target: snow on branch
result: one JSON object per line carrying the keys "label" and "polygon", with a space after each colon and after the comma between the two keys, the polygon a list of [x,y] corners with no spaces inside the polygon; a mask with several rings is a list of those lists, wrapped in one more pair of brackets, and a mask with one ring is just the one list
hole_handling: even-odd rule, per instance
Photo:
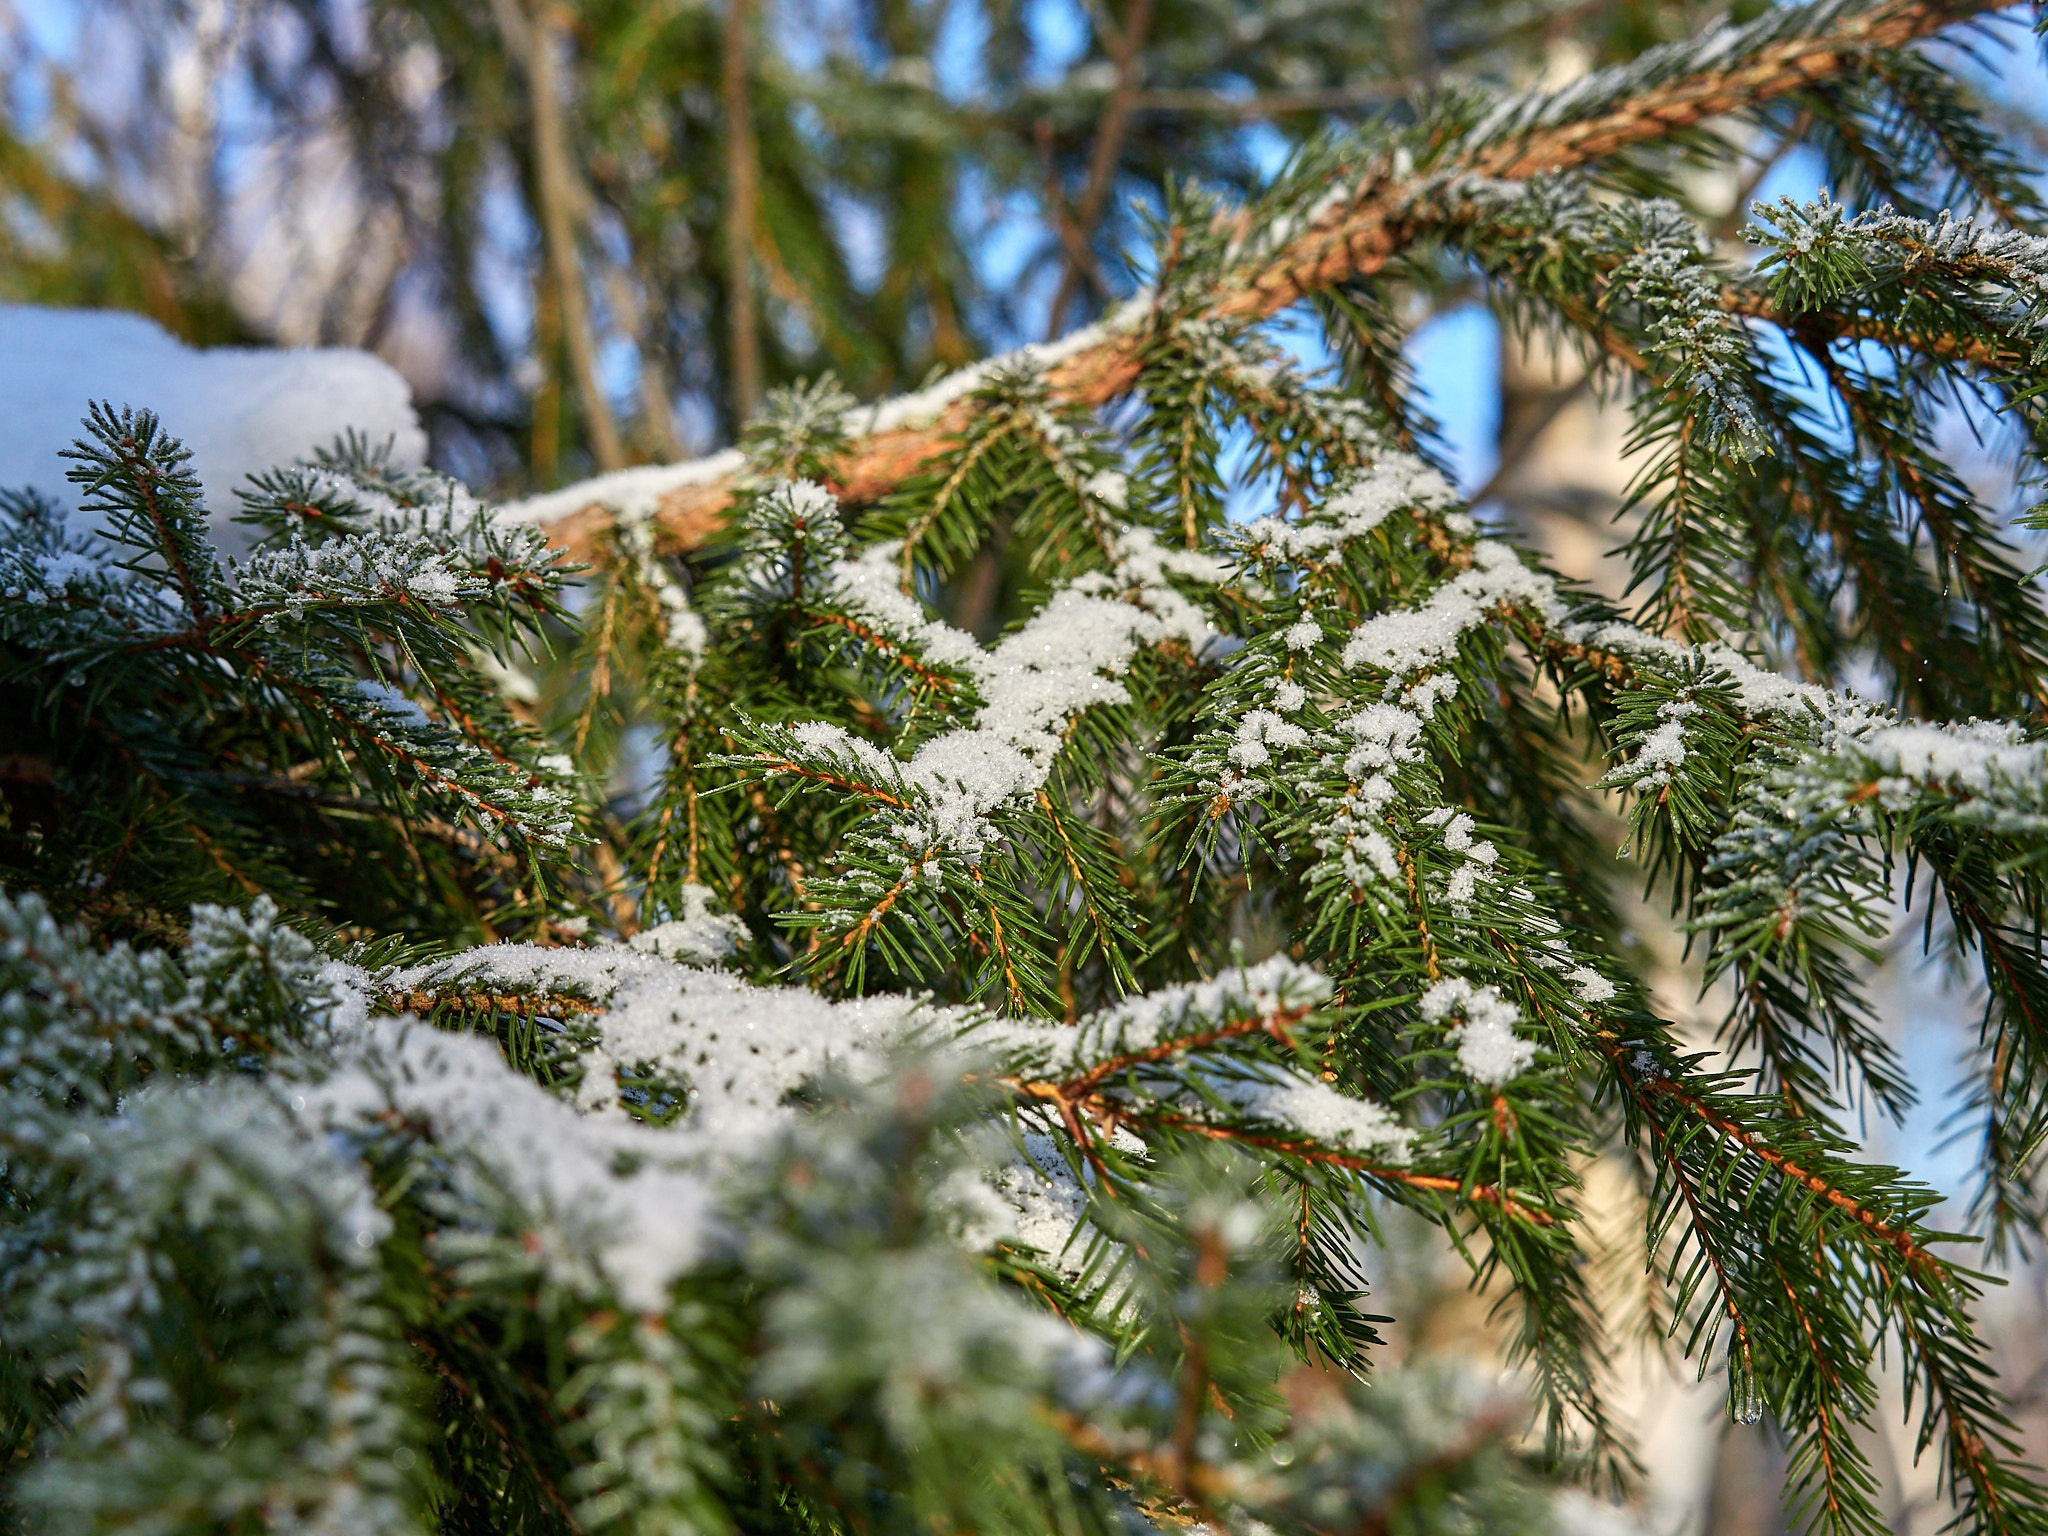
{"label": "snow on branch", "polygon": [[[1715,32],[1706,42],[1655,50],[1636,64],[1588,76],[1560,91],[1506,98],[1480,123],[1458,124],[1476,138],[1452,135],[1457,161],[1419,167],[1412,147],[1388,158],[1371,139],[1352,147],[1353,159],[1313,167],[1313,183],[1293,188],[1229,230],[1226,262],[1214,285],[1187,284],[1203,296],[1203,318],[1231,321],[1271,316],[1301,299],[1378,272],[1406,243],[1402,217],[1426,191],[1461,173],[1507,181],[1581,166],[1855,69],[1871,56],[1994,8],[1987,0],[1890,0],[1874,6],[1818,0]],[[1042,372],[1057,399],[1095,405],[1125,392],[1137,376],[1155,296],[1141,293],[1093,328],[962,371],[917,394],[848,412],[838,425],[851,444],[831,468],[836,488],[855,499],[872,499],[898,482],[967,425],[962,406],[995,374],[1022,367]],[[510,515],[542,526],[573,551],[587,554],[598,531],[618,520],[656,518],[673,549],[699,545],[719,526],[746,468],[745,456],[729,450],[692,463],[622,471],[512,505]],[[1279,225],[1283,239],[1254,239],[1256,230]]]}

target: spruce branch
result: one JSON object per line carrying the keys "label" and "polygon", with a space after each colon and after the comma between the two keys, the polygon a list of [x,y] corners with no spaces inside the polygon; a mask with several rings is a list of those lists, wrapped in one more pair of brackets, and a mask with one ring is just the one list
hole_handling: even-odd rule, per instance
{"label": "spruce branch", "polygon": [[[1408,212],[1418,195],[1463,174],[1505,181],[1573,170],[1725,115],[1754,109],[1994,8],[1985,0],[1890,0],[1872,7],[1823,0],[1717,33],[1710,43],[1676,46],[1556,94],[1511,99],[1496,107],[1468,152],[1405,174],[1383,157],[1318,178],[1307,226],[1278,239],[1249,226],[1237,236],[1259,254],[1227,266],[1203,304],[1199,318],[1230,323],[1267,318],[1305,297],[1373,276],[1408,244]],[[859,503],[883,496],[970,427],[974,414],[964,400],[976,380],[955,378],[926,403],[911,401],[874,411],[867,429],[833,465],[831,479],[839,494]],[[1141,297],[1089,333],[1066,339],[1042,359],[1048,386],[1061,401],[1091,407],[1127,392],[1140,372],[1152,300]],[[722,523],[733,501],[736,465],[715,460],[684,467],[654,513],[665,548],[699,548]],[[579,553],[617,516],[598,481],[551,497],[534,512],[560,546]]]}

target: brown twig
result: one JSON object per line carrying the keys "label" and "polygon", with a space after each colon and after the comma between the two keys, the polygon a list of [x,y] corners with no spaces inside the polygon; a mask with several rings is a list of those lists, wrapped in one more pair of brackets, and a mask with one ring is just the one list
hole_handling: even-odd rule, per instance
{"label": "brown twig", "polygon": [[472,990],[435,991],[423,988],[381,990],[378,995],[378,1008],[391,1014],[410,1013],[425,1015],[443,1008],[467,1012],[495,1012],[527,1017],[560,1017],[566,1015],[598,1015],[605,1011],[602,1004],[560,993],[512,993]]}
{"label": "brown twig", "polygon": [[[1665,1076],[1649,1076],[1637,1080],[1641,1095],[1666,1099],[1739,1146],[1787,1180],[1801,1186],[1853,1220],[1880,1243],[1897,1251],[1913,1269],[1928,1266],[1945,1271],[1946,1267],[1907,1230],[1891,1223],[1819,1174],[1764,1143],[1758,1135]],[[1604,1043],[1601,1050],[1613,1060],[1619,1054],[1620,1046]]]}
{"label": "brown twig", "polygon": [[910,803],[902,798],[873,785],[807,766],[766,753],[756,753],[756,759],[770,765],[762,771],[768,774],[793,776],[817,782],[900,809],[910,809]]}
{"label": "brown twig", "polygon": [[762,381],[762,362],[752,262],[752,248],[759,196],[758,155],[749,105],[751,0],[727,0],[723,31],[720,83],[726,155],[726,202],[723,225],[731,398],[734,423],[744,425],[758,407]]}
{"label": "brown twig", "polygon": [[1084,267],[1076,260],[1077,250],[1092,268],[1092,241],[1105,208],[1133,110],[1133,100],[1155,0],[1132,0],[1124,21],[1110,42],[1116,82],[1107,101],[1091,147],[1087,178],[1073,221],[1075,238],[1068,247],[1048,319],[1048,340],[1059,335],[1063,327],[1064,314]]}

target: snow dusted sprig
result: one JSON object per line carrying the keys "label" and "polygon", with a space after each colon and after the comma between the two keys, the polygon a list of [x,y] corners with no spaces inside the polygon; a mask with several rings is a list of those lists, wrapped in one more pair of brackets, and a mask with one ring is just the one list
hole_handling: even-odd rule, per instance
{"label": "snow dusted sprig", "polygon": [[121,552],[87,519],[32,492],[0,492],[0,603],[0,633],[25,637],[56,621],[81,641],[119,641],[143,634],[173,632],[184,615],[163,590],[162,584],[123,567]]}
{"label": "snow dusted sprig", "polygon": [[[427,1138],[444,1161],[445,1197],[517,1222],[527,1250],[559,1282],[587,1295],[614,1292],[639,1311],[658,1310],[675,1282],[734,1241],[716,1193],[773,1151],[806,1115],[797,1092],[829,1077],[886,1082],[909,1048],[948,1048],[962,1066],[990,1056],[1005,1062],[1026,1108],[1042,1098],[1030,1085],[1054,1073],[1074,1099],[1096,1099],[1142,1126],[1146,1109],[1277,1137],[1305,1155],[1376,1153],[1390,1170],[1404,1160],[1410,1136],[1383,1107],[1339,1095],[1290,1066],[1288,1052],[1242,1055],[1244,1046],[1285,1040],[1327,994],[1327,985],[1304,968],[1279,960],[1211,984],[1135,999],[1075,1030],[1031,1021],[997,1021],[903,997],[831,1002],[801,989],[755,987],[724,971],[674,964],[639,950],[494,946],[425,966],[370,973],[321,959],[297,937],[227,913],[209,919],[189,990],[175,971],[72,951],[35,907],[0,907],[0,926],[27,938],[65,986],[145,1025],[153,1011],[186,1019],[160,1027],[158,1050],[205,1051],[195,1026],[228,978],[246,972],[252,943],[273,945],[267,1006],[292,1009],[303,1055],[276,1097],[308,1134],[374,1140],[394,1134]],[[504,1013],[572,1020],[586,1034],[575,1048],[587,1075],[572,1095],[551,1092],[510,1068],[479,1022]],[[688,1099],[684,1115],[658,1128],[619,1113],[616,1092],[591,1087],[621,1064],[672,1076]],[[454,1033],[417,1021],[415,1010],[470,1027]],[[60,1060],[47,1039],[37,1059]]]}
{"label": "snow dusted sprig", "polygon": [[251,623],[273,625],[284,620],[300,621],[317,608],[359,608],[377,604],[417,603],[429,610],[449,611],[465,600],[473,602],[495,596],[503,578],[493,579],[488,573],[453,568],[448,550],[419,533],[346,537],[312,545],[297,541],[282,548],[259,551],[244,563],[230,566],[226,582],[229,603]]}
{"label": "snow dusted sprig", "polygon": [[1366,619],[1349,636],[1341,656],[1345,667],[1378,669],[1396,680],[1405,680],[1423,669],[1455,656],[1464,636],[1507,609],[1525,606],[1547,618],[1560,620],[1565,616],[1552,578],[1529,568],[1514,547],[1495,540],[1480,540],[1471,546],[1469,567],[1433,591],[1418,607],[1395,610]]}
{"label": "snow dusted sprig", "polygon": [[1296,521],[1270,516],[1251,521],[1234,538],[1253,558],[1270,561],[1298,562],[1323,558],[1372,533],[1392,514],[1403,511],[1423,517],[1456,515],[1456,493],[1436,468],[1413,454],[1381,451],[1368,469],[1357,471],[1317,503],[1312,514]]}
{"label": "snow dusted sprig", "polygon": [[809,786],[851,797],[870,814],[846,840],[846,871],[811,887],[818,915],[804,921],[831,936],[825,957],[848,951],[856,962],[871,935],[952,895],[987,915],[980,932],[1013,1005],[1023,1001],[1022,980],[1009,958],[1003,923],[1032,925],[1025,908],[993,906],[981,865],[994,851],[1011,849],[1020,818],[1051,817],[1069,869],[1079,863],[1044,789],[1078,722],[1091,710],[1134,703],[1125,677],[1145,650],[1171,645],[1191,661],[1220,655],[1223,640],[1200,603],[1182,589],[1222,580],[1229,567],[1210,556],[1167,548],[1148,529],[1133,527],[1118,535],[1111,570],[1083,574],[1059,588],[1023,626],[988,650],[934,618],[887,579],[896,548],[886,543],[834,561],[816,574],[812,603],[837,616],[863,647],[916,674],[965,683],[973,705],[902,758],[827,720],[751,729],[747,752],[726,758],[727,765],[778,787]]}
{"label": "snow dusted sprig", "polygon": [[1005,1028],[993,1038],[1014,1041],[1031,1074],[1012,1079],[1027,1102],[1046,1102],[1072,1127],[1102,1119],[1141,1125],[1161,1119],[1213,1125],[1248,1121],[1254,1130],[1298,1139],[1331,1152],[1377,1153],[1389,1165],[1406,1162],[1414,1136],[1384,1104],[1340,1092],[1288,1065],[1301,1047],[1297,1034],[1331,993],[1329,983],[1310,969],[1281,956],[1203,983],[1171,987],[1112,1007],[1082,1021],[1078,1030],[1048,1039],[1044,1032]]}
{"label": "snow dusted sprig", "polygon": [[2048,238],[2028,231],[1963,217],[1945,210],[1932,219],[1910,216],[1888,205],[1854,214],[1824,192],[1804,205],[1789,196],[1753,205],[1746,238],[1766,251],[1758,270],[1769,277],[1774,292],[1803,306],[1908,278],[1940,277],[1967,288],[1979,288],[2018,311],[2011,318],[2024,330],[2037,333],[2048,308]]}
{"label": "snow dusted sprig", "polygon": [[[579,1528],[724,1529],[727,1489],[773,1488],[789,1524],[899,1528],[1114,1526],[1134,1496],[1219,1529],[1399,1523],[1388,1485],[1465,1466],[1461,1394],[1438,1435],[1289,1424],[1270,1406],[1272,1320],[1299,1355],[1358,1369],[1371,1341],[1354,1264],[1378,1196],[1449,1227],[1508,1294],[1511,1345],[1549,1410],[1556,1465],[1613,1447],[1570,1193],[1589,1156],[1617,1150],[1652,1171],[1646,1257],[1700,1361],[1726,1364],[1733,1415],[1773,1414],[1805,1476],[1797,1506],[1873,1525],[1860,1453],[1874,1358],[1898,1359],[1965,1520],[2040,1524],[2041,1497],[2012,1466],[1966,1275],[1937,1257],[1926,1191],[1855,1159],[1831,1090],[1859,1070],[1887,1109],[1900,1099],[1861,1015],[1856,967],[1883,925],[1897,862],[1925,871],[1988,985],[1981,1105],[2002,1211],[2027,1212],[2039,1141],[2043,760],[2027,729],[1919,724],[1767,670],[1730,641],[1764,635],[1818,675],[1866,645],[1923,713],[2032,712],[2048,641],[2035,590],[1926,438],[1938,389],[1968,381],[2038,422],[2038,247],[1968,221],[1815,216],[1759,279],[1723,268],[1674,206],[1632,199],[1597,158],[1792,93],[1908,195],[1943,181],[1988,212],[2030,205],[1911,38],[1948,13],[1915,0],[1823,0],[1490,110],[1462,92],[1346,145],[1313,146],[1253,207],[1171,197],[1160,285],[1080,336],[864,410],[827,385],[781,396],[742,453],[621,473],[547,503],[625,513],[599,579],[635,588],[671,767],[648,823],[566,801],[572,779],[496,714],[456,653],[560,618],[545,553],[424,479],[336,457],[251,498],[279,551],[231,568],[204,545],[178,454],[135,417],[81,471],[117,536],[110,564],[73,524],[27,533],[0,586],[54,750],[9,754],[5,854],[94,927],[52,968],[9,950],[7,1172],[38,1195],[18,1255],[92,1243],[106,1286],[34,1288],[50,1331],[11,1348],[76,1397],[98,1442],[51,1418],[24,1465],[88,1507],[130,1467],[206,1468],[283,1444],[251,1510],[283,1524],[359,1523],[433,1499]],[[1634,390],[1645,628],[1623,624],[1486,537],[1421,458],[1389,276],[1444,257],[1472,262],[1513,318],[1550,322]],[[1645,1007],[1591,858],[1583,747],[1598,750],[1739,1002],[1728,1043],[1758,1082],[1708,1076]],[[430,942],[436,961],[370,973],[281,962],[285,941],[194,913],[190,974],[121,950],[123,933],[175,948],[189,882],[289,886],[308,930]],[[288,1445],[250,1412],[151,1441],[177,1409],[158,1381],[238,1382],[280,1315],[310,1340],[260,1400],[346,1407]],[[423,767],[528,792],[527,861],[499,857]],[[1258,321],[1316,292],[1343,369],[1326,382],[1289,363]],[[1806,352],[1849,417],[1846,447],[1768,375],[1769,326]],[[123,1330],[132,1275],[171,1275],[204,1305]],[[546,907],[548,943],[459,949]],[[1274,515],[1225,535],[1240,465]],[[557,877],[598,896],[573,925],[539,886]],[[603,858],[568,858],[562,827],[604,828]],[[270,844],[304,882],[235,863]],[[735,501],[744,517],[736,560],[712,532]],[[156,498],[182,518],[168,541],[137,511]],[[437,1391],[435,1437],[396,1411]],[[1236,937],[1278,951],[1254,966],[1226,958]],[[72,866],[45,852],[113,829]],[[275,1264],[297,1231],[320,1262]],[[432,1466],[408,1493],[400,1453]]]}
{"label": "snow dusted sprig", "polygon": [[572,567],[569,558],[532,526],[507,518],[456,481],[429,471],[396,465],[381,448],[352,436],[311,464],[284,466],[256,477],[238,495],[243,507],[238,520],[258,526],[273,550],[345,539],[360,539],[365,546],[426,544],[458,579],[475,578],[527,602],[542,597]]}
{"label": "snow dusted sprig", "polygon": [[[445,847],[494,872],[501,851],[565,850],[575,838],[572,792],[479,673],[478,652],[506,659],[534,640],[544,619],[557,614],[567,564],[530,529],[502,529],[473,501],[418,471],[394,481],[359,443],[328,463],[281,472],[266,479],[278,542],[238,561],[221,556],[183,449],[149,414],[95,409],[72,457],[83,505],[68,517],[35,498],[11,498],[3,516],[20,538],[0,560],[0,628],[36,656],[44,708],[95,698],[116,717],[157,723],[117,749],[125,781],[173,809],[167,818],[243,898],[292,878],[232,858],[253,790],[304,805],[336,797],[357,813],[387,791],[432,809]],[[192,783],[187,754],[218,722],[217,709],[240,715],[253,730],[226,777]]]}
{"label": "snow dusted sprig", "polygon": [[805,989],[756,986],[725,970],[659,958],[674,942],[657,930],[646,943],[580,950],[503,944],[373,976],[335,972],[366,1003],[460,1019],[496,1015],[558,1018],[562,1048],[550,1072],[574,1086],[570,1099],[582,1115],[623,1121],[622,1084],[667,1083],[682,1109],[663,1123],[670,1155],[716,1161],[745,1157],[770,1142],[800,1109],[800,1091],[834,1072],[858,1081],[883,1073],[908,1044],[920,1041],[995,1059],[1022,1107],[1052,1106],[1049,1132],[1068,1137],[1105,1117],[1131,1125],[1237,1126],[1315,1159],[1371,1154],[1388,1170],[1408,1161],[1414,1136],[1383,1104],[1336,1091],[1304,1068],[1296,1031],[1307,1031],[1331,988],[1311,969],[1279,957],[1198,984],[1163,988],[1064,1026],[884,995],[834,1002]]}

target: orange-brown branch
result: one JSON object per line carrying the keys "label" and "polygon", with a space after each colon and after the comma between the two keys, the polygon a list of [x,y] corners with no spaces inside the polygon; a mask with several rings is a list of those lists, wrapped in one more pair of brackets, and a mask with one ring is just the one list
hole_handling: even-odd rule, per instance
{"label": "orange-brown branch", "polygon": [[770,765],[765,771],[772,774],[794,776],[818,782],[901,809],[909,809],[909,802],[875,786],[826,771],[812,768],[766,753],[757,753],[757,759]]}
{"label": "orange-brown branch", "polygon": [[814,627],[837,626],[886,656],[920,679],[925,686],[950,691],[955,687],[954,679],[945,673],[924,663],[907,648],[847,615],[814,610],[811,616]]}
{"label": "orange-brown branch", "polygon": [[559,1017],[565,1015],[598,1015],[605,1011],[601,1004],[564,994],[542,993],[514,993],[459,989],[438,991],[421,988],[382,990],[378,996],[378,1007],[386,1012],[426,1014],[442,1008],[473,1012],[497,1012],[529,1017]]}
{"label": "orange-brown branch", "polygon": [[[1667,1100],[1737,1144],[1785,1178],[1800,1185],[1852,1219],[1882,1243],[1897,1250],[1909,1265],[1945,1268],[1909,1231],[1890,1223],[1819,1174],[1768,1145],[1753,1132],[1670,1079],[1656,1075],[1638,1080],[1641,1093]],[[1617,1060],[1621,1048],[1605,1042],[1601,1047],[1611,1060]]]}
{"label": "orange-brown branch", "polygon": [[[1653,88],[1595,115],[1486,146],[1459,162],[1432,167],[1431,176],[1458,170],[1495,179],[1521,179],[1582,166],[1720,117],[1765,103],[1849,69],[1874,52],[1904,45],[1956,21],[1996,9],[1993,0],[1892,0],[1850,12],[1816,35],[1779,41],[1735,67],[1712,67]],[[1356,172],[1347,195],[1278,249],[1244,265],[1218,284],[1198,319],[1250,321],[1268,318],[1311,295],[1378,274],[1413,241],[1408,214],[1421,188],[1420,177],[1396,175],[1390,163],[1377,161]],[[849,500],[870,501],[908,477],[969,425],[973,406],[963,399],[927,420],[860,437],[842,454],[829,479]],[[1083,406],[1099,405],[1128,391],[1140,372],[1147,339],[1141,328],[1111,332],[1066,356],[1046,372],[1055,399]],[[716,534],[735,495],[737,473],[680,486],[661,497],[656,512],[659,546],[668,552],[694,549]],[[586,555],[615,518],[613,510],[594,502],[546,525],[550,539],[573,552]]]}

